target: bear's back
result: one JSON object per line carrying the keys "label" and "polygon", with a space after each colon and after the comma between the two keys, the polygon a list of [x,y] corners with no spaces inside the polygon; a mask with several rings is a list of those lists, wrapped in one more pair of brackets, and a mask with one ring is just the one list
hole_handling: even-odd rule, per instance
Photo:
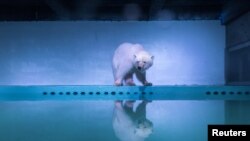
{"label": "bear's back", "polygon": [[121,58],[119,57],[125,58],[131,60],[129,59],[133,59],[134,56],[133,55],[137,54],[139,52],[144,50],[143,46],[139,44],[126,43],[122,43],[116,50],[114,56],[114,58]]}

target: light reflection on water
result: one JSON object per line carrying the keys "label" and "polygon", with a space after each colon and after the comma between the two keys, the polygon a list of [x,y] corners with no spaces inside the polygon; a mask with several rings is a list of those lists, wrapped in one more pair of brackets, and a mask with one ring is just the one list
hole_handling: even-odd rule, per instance
{"label": "light reflection on water", "polygon": [[[119,105],[113,101],[31,101],[9,102],[0,102],[0,141],[15,141],[19,140],[24,141],[52,141],[56,140],[65,141],[87,140],[100,141],[106,140],[113,141],[117,141],[123,137],[119,137],[115,128],[113,120],[116,116],[114,113],[117,109]],[[225,122],[224,115],[224,101],[163,101],[153,101],[144,106],[136,116],[132,113],[126,114],[134,119],[147,119],[148,124],[145,124],[148,130],[140,133],[147,133],[140,136],[144,135],[146,141],[159,141],[168,140],[183,141],[181,140],[190,141],[196,140],[199,141],[206,140],[207,124],[215,124],[219,123],[223,124]],[[140,103],[144,101],[136,101],[133,106],[133,110],[136,111],[136,107],[140,107]],[[125,125],[130,122],[127,117],[122,119],[120,123]],[[138,124],[135,124],[133,129],[137,130]],[[136,123],[137,120],[131,120]],[[139,125],[140,128],[145,126]],[[132,128],[128,128],[127,132]],[[123,132],[125,135],[125,129]]]}

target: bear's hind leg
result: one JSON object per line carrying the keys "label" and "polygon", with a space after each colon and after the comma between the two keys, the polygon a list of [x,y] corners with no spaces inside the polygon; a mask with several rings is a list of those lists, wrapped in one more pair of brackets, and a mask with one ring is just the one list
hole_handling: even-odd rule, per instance
{"label": "bear's hind leg", "polygon": [[115,107],[118,108],[122,109],[122,101],[120,100],[116,100],[115,103]]}
{"label": "bear's hind leg", "polygon": [[114,82],[116,86],[122,86],[123,84],[123,78],[124,78],[123,74],[118,72],[117,74],[116,72],[115,78],[115,82]]}
{"label": "bear's hind leg", "polygon": [[118,86],[122,86],[123,85],[123,81],[125,80],[128,75],[128,71],[129,73],[131,69],[131,66],[121,65],[117,67],[114,75],[115,77],[115,85]]}
{"label": "bear's hind leg", "polygon": [[122,80],[118,79],[116,80],[115,81],[115,85],[118,86],[122,86],[123,84],[122,85]]}

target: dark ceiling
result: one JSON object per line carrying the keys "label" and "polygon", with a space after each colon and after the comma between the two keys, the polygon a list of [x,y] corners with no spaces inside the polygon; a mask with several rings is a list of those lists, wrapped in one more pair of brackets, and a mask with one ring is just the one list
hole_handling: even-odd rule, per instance
{"label": "dark ceiling", "polygon": [[[230,1],[236,1],[234,0],[0,0],[0,21],[39,21],[43,20],[47,21],[66,20],[114,20],[116,21],[125,20],[193,20],[201,19],[210,20],[218,19],[223,15],[223,11]],[[245,5],[245,3],[243,2],[237,4],[240,5]],[[234,5],[234,2],[231,2],[231,5]],[[240,1],[245,1],[243,0],[237,0]]]}

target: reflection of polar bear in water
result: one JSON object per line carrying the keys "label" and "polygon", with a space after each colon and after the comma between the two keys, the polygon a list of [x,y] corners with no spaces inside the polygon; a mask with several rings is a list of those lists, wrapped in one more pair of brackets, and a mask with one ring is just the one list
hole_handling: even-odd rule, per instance
{"label": "reflection of polar bear in water", "polygon": [[143,141],[151,134],[153,129],[153,125],[152,122],[147,119],[146,118],[146,106],[148,102],[144,101],[140,103],[136,109],[134,113],[133,108],[134,102],[130,101],[126,101],[123,105],[122,101],[116,101],[115,104],[113,119],[113,128],[115,133],[117,137],[120,141]]}

